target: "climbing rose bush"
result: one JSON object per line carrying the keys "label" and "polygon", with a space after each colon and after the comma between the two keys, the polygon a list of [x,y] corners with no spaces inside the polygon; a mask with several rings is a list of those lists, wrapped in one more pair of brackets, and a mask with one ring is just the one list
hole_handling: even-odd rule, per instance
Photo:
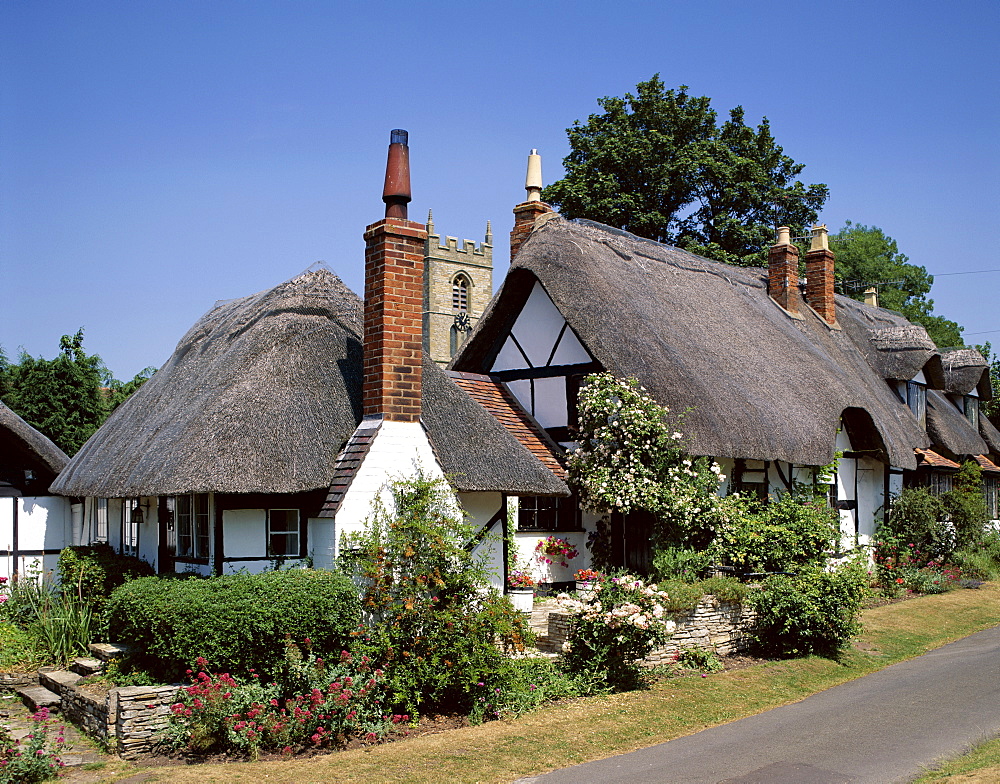
{"label": "climbing rose bush", "polygon": [[668,594],[632,575],[599,578],[589,596],[575,598],[563,593],[557,597],[558,605],[570,614],[569,636],[563,647],[561,666],[565,671],[585,675],[599,690],[622,691],[632,689],[641,683],[641,661],[675,629],[675,623],[669,618],[663,602],[669,598]]}
{"label": "climbing rose bush", "polygon": [[661,547],[681,541],[704,546],[709,541],[720,506],[718,487],[727,477],[712,459],[687,455],[679,417],[671,416],[669,408],[660,405],[633,379],[622,380],[604,373],[589,376],[578,397],[578,447],[568,458],[570,480],[578,490],[583,508],[599,513],[627,512],[645,509],[655,515],[654,546]]}

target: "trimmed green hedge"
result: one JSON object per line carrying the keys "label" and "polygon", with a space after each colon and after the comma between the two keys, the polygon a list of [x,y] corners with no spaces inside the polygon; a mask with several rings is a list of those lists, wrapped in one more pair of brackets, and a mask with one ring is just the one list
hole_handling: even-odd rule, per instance
{"label": "trimmed green hedge", "polygon": [[286,637],[298,642],[309,638],[316,653],[338,653],[347,647],[360,619],[360,605],[355,585],[342,574],[328,571],[295,569],[254,574],[242,573],[209,578],[188,577],[170,578],[157,577],[134,579],[114,591],[107,605],[110,638],[133,647],[130,665],[165,679],[177,679],[202,656],[213,671],[245,676],[253,670],[266,675],[276,672],[284,658]]}

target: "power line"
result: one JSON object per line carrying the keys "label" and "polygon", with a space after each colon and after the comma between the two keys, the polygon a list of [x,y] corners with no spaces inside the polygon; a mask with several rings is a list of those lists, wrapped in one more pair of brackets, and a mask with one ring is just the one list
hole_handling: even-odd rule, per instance
{"label": "power line", "polygon": [[1000,272],[1000,269],[991,269],[993,270],[970,271],[961,272],[941,273],[928,273],[936,277],[955,275],[980,274]]}
{"label": "power line", "polygon": [[963,333],[963,336],[968,335],[975,335],[988,334],[1000,332],[1000,330],[989,330],[987,331],[967,333]]}

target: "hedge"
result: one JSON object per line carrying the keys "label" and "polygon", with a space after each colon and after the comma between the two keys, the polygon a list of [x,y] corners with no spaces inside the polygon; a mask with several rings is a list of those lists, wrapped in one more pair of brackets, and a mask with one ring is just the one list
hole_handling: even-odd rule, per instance
{"label": "hedge", "polygon": [[135,579],[114,590],[107,605],[110,639],[131,646],[130,665],[165,679],[177,679],[202,656],[213,671],[242,675],[275,673],[283,660],[288,637],[297,642],[309,638],[315,652],[338,653],[347,647],[360,619],[360,605],[355,586],[342,574],[330,571],[295,569],[254,574],[243,573],[207,578],[191,576],[175,578],[154,577]]}

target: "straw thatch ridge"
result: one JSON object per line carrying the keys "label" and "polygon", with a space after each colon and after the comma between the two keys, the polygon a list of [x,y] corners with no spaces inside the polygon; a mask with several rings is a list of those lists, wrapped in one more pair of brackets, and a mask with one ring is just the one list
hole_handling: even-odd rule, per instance
{"label": "straw thatch ridge", "polygon": [[777,459],[803,465],[823,465],[834,458],[834,443],[842,412],[850,407],[867,411],[876,425],[893,466],[916,468],[913,449],[930,443],[908,409],[902,405],[859,347],[859,342],[876,352],[869,342],[871,329],[909,326],[902,317],[840,297],[836,298],[842,329],[832,329],[801,301],[802,320],[792,318],[766,295],[766,270],[732,267],[588,221],[570,222],[556,215],[537,225],[516,256],[501,292],[484,315],[451,368],[458,371],[483,372],[489,369],[504,335],[537,279],[594,357],[608,371],[619,377],[636,377],[655,398],[679,413],[687,410],[683,426],[695,454],[754,459]]}
{"label": "straw thatch ridge", "polygon": [[[188,331],[167,363],[109,418],[66,467],[51,489],[61,494],[106,497],[152,496],[194,492],[255,493],[293,493],[329,487],[334,475],[337,456],[361,419],[362,351],[362,301],[330,270],[318,267],[262,293],[218,304]],[[559,493],[562,486],[534,457],[487,417],[432,363],[424,363],[424,415],[446,470],[453,472],[460,489]]]}
{"label": "straw thatch ridge", "polygon": [[991,451],[985,441],[972,427],[965,415],[949,400],[944,392],[927,389],[927,429],[936,448],[941,447],[956,456],[985,454]]}
{"label": "straw thatch ridge", "polygon": [[13,469],[23,470],[25,468],[44,471],[53,477],[63,469],[69,460],[68,456],[50,439],[28,423],[2,402],[0,402],[0,448],[3,456],[2,463]]}
{"label": "straw thatch ridge", "polygon": [[942,387],[946,392],[963,395],[968,394],[973,391],[982,391],[984,399],[992,398],[992,392],[989,380],[989,366],[987,361],[977,350],[970,348],[954,348],[941,351],[941,360],[944,373],[944,383]]}

